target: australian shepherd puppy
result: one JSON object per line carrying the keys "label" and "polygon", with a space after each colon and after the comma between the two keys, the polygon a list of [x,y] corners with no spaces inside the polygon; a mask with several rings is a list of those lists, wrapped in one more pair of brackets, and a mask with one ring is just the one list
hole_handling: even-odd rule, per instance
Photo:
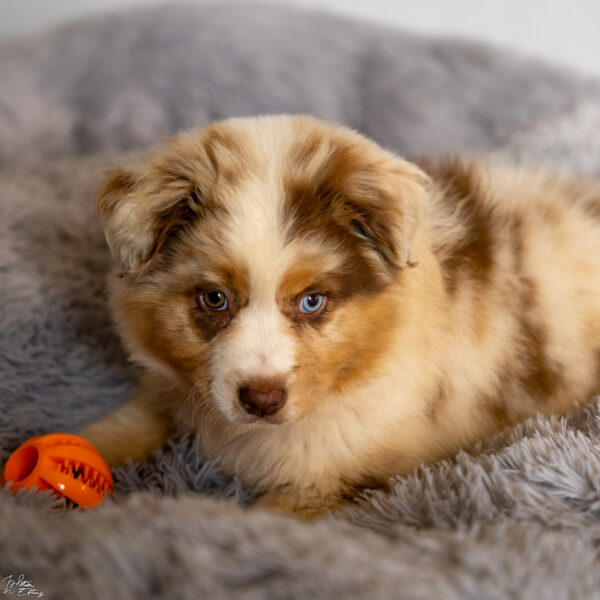
{"label": "australian shepherd puppy", "polygon": [[200,433],[202,452],[259,494],[263,504],[308,517],[333,509],[365,487],[384,485],[387,479],[449,455],[536,413],[563,413],[600,391],[600,187],[546,175],[453,160],[417,166],[397,157],[355,132],[298,115],[228,120],[170,140],[165,150],[109,172],[95,200],[108,241],[118,264],[109,290],[115,322],[132,357],[149,372],[135,399],[83,432],[113,464],[129,456],[142,459],[178,427]]}

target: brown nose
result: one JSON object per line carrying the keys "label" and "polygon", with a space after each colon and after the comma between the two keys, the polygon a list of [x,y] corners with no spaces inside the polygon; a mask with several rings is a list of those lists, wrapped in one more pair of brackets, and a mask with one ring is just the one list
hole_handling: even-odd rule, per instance
{"label": "brown nose", "polygon": [[278,380],[267,379],[253,381],[247,386],[239,388],[239,399],[242,406],[249,414],[256,415],[260,417],[274,414],[284,406],[287,398],[287,388]]}

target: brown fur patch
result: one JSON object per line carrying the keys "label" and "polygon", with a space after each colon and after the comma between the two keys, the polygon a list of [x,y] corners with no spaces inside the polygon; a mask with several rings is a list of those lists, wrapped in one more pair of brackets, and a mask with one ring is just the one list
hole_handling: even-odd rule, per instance
{"label": "brown fur patch", "polygon": [[586,212],[593,218],[600,219],[600,195],[593,197],[588,199],[585,205]]}
{"label": "brown fur patch", "polygon": [[526,233],[522,214],[517,214],[512,217],[509,230],[510,230],[512,248],[512,252],[514,259],[513,268],[519,270],[524,259],[525,245],[525,237]]}
{"label": "brown fur patch", "polygon": [[194,221],[196,217],[196,213],[190,206],[186,199],[175,204],[167,210],[157,214],[155,222],[156,234],[153,247],[146,261],[151,262],[171,241],[175,239],[179,232]]}
{"label": "brown fur patch", "polygon": [[[149,270],[138,277],[138,283],[123,299],[122,310],[129,325],[135,332],[146,352],[168,365],[185,378],[205,378],[205,359],[208,354],[209,344],[220,332],[226,329],[239,309],[247,304],[249,292],[249,286],[245,270],[231,262],[224,264],[217,262],[211,263],[209,254],[203,255],[203,263],[199,266],[197,257],[186,266],[182,254],[189,246],[183,245],[179,254],[173,249],[169,252],[171,263],[178,267],[165,271],[166,267]],[[224,311],[203,310],[199,303],[199,295],[213,289],[222,289],[227,295],[229,308]],[[226,257],[218,256],[222,260]]]}
{"label": "brown fur patch", "polygon": [[439,381],[430,400],[427,405],[425,413],[428,419],[435,423],[437,422],[439,413],[447,403],[448,397],[448,393],[445,382]]}
{"label": "brown fur patch", "polygon": [[546,351],[547,333],[543,326],[535,323],[525,314],[520,320],[521,336],[521,345],[520,349],[521,367],[518,377],[520,383],[527,393],[534,397],[542,400],[547,399],[558,391],[564,380],[561,367],[549,358]]}
{"label": "brown fur patch", "polygon": [[342,489],[341,500],[345,502],[351,502],[367,490],[379,490],[388,493],[392,490],[387,479],[378,478],[368,474],[365,474],[354,479],[341,478],[340,485]]}
{"label": "brown fur patch", "polygon": [[376,292],[384,288],[390,282],[389,277],[377,262],[365,252],[358,237],[352,234],[349,221],[345,226],[337,221],[333,214],[329,213],[327,204],[315,194],[314,190],[309,182],[286,182],[286,196],[287,200],[284,219],[291,224],[288,231],[289,239],[305,236],[325,240],[344,257],[344,266],[339,270],[346,275],[345,295]]}
{"label": "brown fur patch", "polygon": [[278,287],[277,296],[283,300],[294,298],[303,292],[310,290],[318,292],[325,291],[329,292],[332,291],[338,292],[339,286],[337,273],[328,273],[327,267],[330,261],[323,255],[316,254],[308,256],[300,256],[289,268],[281,280]]}
{"label": "brown fur patch", "polygon": [[434,179],[443,192],[445,209],[451,214],[458,209],[463,225],[467,228],[463,239],[457,239],[454,246],[442,262],[442,268],[447,291],[452,294],[456,291],[462,278],[467,278],[483,286],[489,286],[493,274],[495,245],[493,216],[483,200],[483,196],[486,192],[480,181],[478,167],[472,163],[466,163],[458,158],[442,162],[437,165],[427,164],[426,170]]}
{"label": "brown fur patch", "polygon": [[[375,150],[370,142],[346,139],[328,128],[323,128],[323,133],[313,129],[308,136],[304,136],[290,149],[284,182],[285,198],[283,217],[289,238],[313,236],[334,242],[342,251],[363,246],[363,250],[377,253],[387,268],[393,271],[406,266],[406,258],[402,256],[400,244],[407,243],[412,234],[410,230],[417,221],[421,201],[417,170],[406,169],[400,161],[396,164],[380,150]],[[365,281],[369,279],[376,285],[381,276],[372,277],[372,268],[364,271]],[[352,260],[360,260],[359,256],[354,256]]]}
{"label": "brown fur patch", "polygon": [[396,298],[391,294],[382,293],[376,296],[365,296],[357,297],[351,302],[332,308],[331,316],[327,322],[318,332],[308,328],[299,331],[296,376],[297,388],[304,390],[310,390],[312,394],[304,395],[297,403],[298,409],[302,415],[317,401],[330,393],[343,392],[359,381],[364,382],[375,375],[378,366],[384,358],[395,337],[400,317],[401,310]]}
{"label": "brown fur patch", "polygon": [[149,355],[168,365],[183,378],[194,382],[206,370],[206,346],[198,329],[190,326],[190,298],[176,294],[170,294],[163,290],[159,292],[146,288],[132,290],[124,300],[121,307],[122,313],[139,342]]}
{"label": "brown fur patch", "polygon": [[218,183],[234,186],[239,184],[251,171],[256,170],[257,164],[253,159],[251,153],[247,151],[243,144],[240,136],[221,124],[207,128],[203,140],[203,146],[215,173],[215,178]]}
{"label": "brown fur patch", "polygon": [[547,352],[548,334],[543,324],[535,322],[535,316],[537,312],[538,292],[534,282],[528,277],[522,275],[521,296],[521,312],[518,319],[520,328],[519,349],[520,366],[517,378],[524,390],[534,398],[545,399],[558,391],[564,380],[561,367],[549,358]]}
{"label": "brown fur patch", "polygon": [[306,169],[311,161],[315,158],[319,150],[327,143],[328,139],[321,131],[306,131],[306,126],[302,123],[297,123],[294,129],[299,143],[294,144],[290,152],[289,161],[292,169],[297,169],[301,171]]}
{"label": "brown fur patch", "polygon": [[514,424],[513,418],[505,400],[500,396],[495,398],[489,397],[486,400],[483,404],[486,408],[487,412],[491,419],[493,424],[493,431],[497,432],[506,428]]}
{"label": "brown fur patch", "polygon": [[235,299],[238,307],[244,306],[247,302],[250,290],[250,286],[248,278],[248,273],[246,268],[232,260],[231,260],[219,267],[220,279],[225,287],[231,290],[235,293]]}
{"label": "brown fur patch", "polygon": [[116,205],[123,197],[134,189],[136,185],[136,177],[134,173],[120,168],[106,170],[104,180],[97,191],[95,201],[98,212],[104,220],[113,213]]}

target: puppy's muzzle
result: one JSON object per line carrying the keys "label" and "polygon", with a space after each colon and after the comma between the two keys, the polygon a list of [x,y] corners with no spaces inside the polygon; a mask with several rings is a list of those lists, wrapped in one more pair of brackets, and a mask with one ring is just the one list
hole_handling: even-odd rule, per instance
{"label": "puppy's muzzle", "polygon": [[261,417],[272,415],[279,411],[285,405],[287,398],[287,388],[280,380],[264,379],[251,381],[249,385],[239,388],[238,394],[240,403],[249,414]]}

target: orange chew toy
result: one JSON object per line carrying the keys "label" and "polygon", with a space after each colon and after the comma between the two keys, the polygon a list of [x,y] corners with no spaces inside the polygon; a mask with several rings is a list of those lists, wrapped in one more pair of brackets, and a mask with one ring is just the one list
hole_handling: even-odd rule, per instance
{"label": "orange chew toy", "polygon": [[104,495],[114,489],[113,478],[109,467],[94,446],[82,438],[71,434],[55,433],[32,437],[13,452],[5,466],[2,478],[2,485],[12,481],[11,491],[15,491],[24,488],[36,487],[40,490],[52,489],[57,493],[83,508],[91,508],[102,502]]}

